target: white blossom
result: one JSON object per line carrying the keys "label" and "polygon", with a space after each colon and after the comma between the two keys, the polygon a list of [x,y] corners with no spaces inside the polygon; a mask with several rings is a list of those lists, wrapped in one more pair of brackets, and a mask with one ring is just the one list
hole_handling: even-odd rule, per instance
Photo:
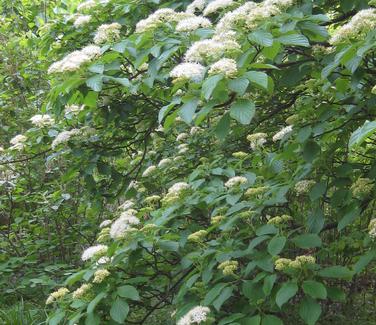
{"label": "white blossom", "polygon": [[209,15],[219,10],[230,6],[234,4],[234,1],[232,0],[214,0],[208,4],[203,13],[205,17],[206,16]]}
{"label": "white blossom", "polygon": [[92,17],[89,15],[80,15],[76,17],[74,23],[74,27],[79,28],[89,23],[90,22]]}
{"label": "white blossom", "polygon": [[261,133],[256,133],[248,135],[247,138],[247,139],[250,143],[252,150],[257,150],[255,149],[262,147],[267,141],[266,139],[267,135],[268,134],[264,133],[259,132]]}
{"label": "white blossom", "polygon": [[80,130],[78,129],[73,129],[69,131],[63,131],[56,136],[51,145],[53,149],[57,147],[60,144],[65,143],[70,140],[73,136],[80,134]]}
{"label": "white blossom", "polygon": [[227,78],[231,78],[236,76],[237,72],[237,65],[235,60],[226,58],[223,58],[216,62],[211,65],[209,70],[208,73],[210,75],[223,73]]}
{"label": "white blossom", "polygon": [[368,227],[369,232],[368,233],[370,237],[374,240],[376,239],[376,218],[372,218],[374,219],[371,219]]}
{"label": "white blossom", "polygon": [[42,114],[37,114],[30,118],[31,123],[36,126],[39,127],[50,126],[54,124],[54,120],[50,115],[46,114],[40,115]]}
{"label": "white blossom", "polygon": [[203,80],[205,72],[205,67],[200,64],[196,63],[182,63],[178,65],[170,72],[170,77],[174,78],[176,80],[174,81],[186,80],[190,80],[194,82],[200,82]]}
{"label": "white blossom", "polygon": [[123,238],[127,231],[130,230],[132,225],[138,225],[140,222],[138,218],[132,213],[134,212],[129,210],[123,212],[118,219],[113,222],[110,229],[110,234],[111,238],[116,239]]}
{"label": "white blossom", "polygon": [[151,175],[155,172],[156,172],[157,168],[155,165],[152,165],[150,166],[143,172],[142,177],[147,177]]}
{"label": "white blossom", "polygon": [[110,274],[110,272],[108,270],[104,269],[100,269],[96,271],[95,270],[94,276],[93,283],[102,283],[104,279],[108,277]]}
{"label": "white blossom", "polygon": [[108,220],[105,220],[102,222],[101,223],[99,226],[99,228],[104,228],[108,226],[112,223],[112,220],[106,219]]}
{"label": "white blossom", "polygon": [[16,145],[20,143],[24,143],[27,139],[27,137],[21,134],[20,134],[18,135],[17,135],[10,140],[10,142],[12,145]]}
{"label": "white blossom", "polygon": [[92,285],[90,284],[83,284],[82,286],[74,291],[72,295],[74,299],[79,299],[85,296],[90,289],[91,291]]}
{"label": "white blossom", "polygon": [[292,124],[283,128],[272,137],[274,138],[272,138],[274,142],[278,141],[282,139],[286,136],[292,132],[293,128]]}
{"label": "white blossom", "polygon": [[199,28],[207,28],[211,27],[211,23],[207,18],[194,16],[196,17],[191,17],[184,19],[180,21],[179,22],[176,27],[176,31],[181,32],[188,32],[193,31]]}
{"label": "white blossom", "polygon": [[120,205],[119,209],[123,210],[127,210],[131,208],[135,205],[135,202],[131,200],[126,200],[125,202]]}
{"label": "white blossom", "polygon": [[77,8],[78,11],[82,11],[89,10],[97,6],[97,1],[93,0],[88,0],[78,5]]}
{"label": "white blossom", "polygon": [[202,12],[205,7],[205,6],[207,2],[206,0],[196,0],[187,6],[186,12],[192,14],[193,14],[197,11]]}
{"label": "white blossom", "polygon": [[89,260],[93,258],[98,258],[106,254],[108,249],[109,248],[105,245],[95,245],[97,246],[92,246],[84,250],[81,257],[82,260],[85,261]]}
{"label": "white blossom", "polygon": [[190,130],[190,135],[195,135],[202,131],[202,128],[194,126],[194,128],[193,126]]}
{"label": "white blossom", "polygon": [[48,298],[46,302],[47,305],[52,303],[58,300],[63,298],[65,295],[69,293],[69,290],[67,288],[63,287],[64,288],[61,288],[56,291],[51,293]]}
{"label": "white blossom", "polygon": [[162,159],[158,164],[158,168],[164,168],[168,166],[172,163],[172,160],[169,158],[164,158],[166,159]]}
{"label": "white blossom", "polygon": [[72,104],[70,105],[66,105],[65,108],[65,114],[77,114],[83,110],[84,110],[85,106],[86,105],[82,105]]}
{"label": "white blossom", "polygon": [[98,27],[98,28],[94,37],[94,43],[96,44],[100,44],[112,41],[114,41],[120,38],[120,33],[121,25],[118,23],[113,23],[109,24],[104,24]]}
{"label": "white blossom", "polygon": [[211,310],[207,307],[201,306],[197,306],[192,309],[177,322],[177,325],[182,325],[199,324],[206,321]]}
{"label": "white blossom", "polygon": [[60,73],[64,72],[75,71],[79,69],[82,65],[87,63],[91,61],[95,58],[101,55],[101,50],[98,46],[92,45],[88,45],[81,50],[75,51],[71,53],[66,56],[61,60],[54,63],[49,67],[48,72],[49,74],[54,73]]}
{"label": "white blossom", "polygon": [[177,135],[179,136],[176,137],[176,141],[183,141],[187,139],[188,138],[188,134],[184,132]]}
{"label": "white blossom", "polygon": [[376,29],[376,9],[371,8],[369,9],[364,9],[355,14],[348,23],[342,26],[336,30],[330,40],[330,43],[335,45],[347,40],[354,38],[357,39],[363,39],[365,34],[370,31]]}
{"label": "white blossom", "polygon": [[189,189],[190,187],[190,185],[185,182],[180,182],[176,183],[168,189],[168,193],[170,194],[177,195]]}
{"label": "white blossom", "polygon": [[294,189],[297,195],[301,195],[309,192],[309,191],[316,182],[313,180],[301,180],[295,184]]}
{"label": "white blossom", "polygon": [[247,178],[242,176],[233,176],[235,177],[231,177],[225,184],[226,187],[229,188],[237,187],[248,182]]}
{"label": "white blossom", "polygon": [[152,14],[147,17],[147,18],[140,21],[136,24],[136,33],[140,33],[145,32],[152,30],[156,28],[160,25],[166,22],[175,22],[183,19],[193,15],[186,13],[180,13],[180,14],[169,8],[163,8],[156,11]]}

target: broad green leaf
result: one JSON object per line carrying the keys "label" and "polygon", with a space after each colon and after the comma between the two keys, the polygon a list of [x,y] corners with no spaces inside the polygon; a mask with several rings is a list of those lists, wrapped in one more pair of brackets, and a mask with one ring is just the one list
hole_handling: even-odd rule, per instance
{"label": "broad green leaf", "polygon": [[263,289],[265,295],[269,295],[271,292],[273,288],[275,282],[277,278],[277,276],[275,273],[264,278]]}
{"label": "broad green leaf", "polygon": [[258,30],[249,34],[248,38],[250,41],[265,47],[269,47],[272,46],[273,42],[273,38],[272,34],[262,30]]}
{"label": "broad green leaf", "polygon": [[60,324],[60,323],[63,319],[65,315],[65,312],[58,309],[56,313],[48,320],[48,325],[56,325]]}
{"label": "broad green leaf", "polygon": [[204,300],[203,304],[207,306],[208,305],[209,305],[217,298],[220,293],[227,285],[226,283],[217,283],[213,288],[209,290],[204,299]]}
{"label": "broad green leaf", "polygon": [[288,282],[285,282],[281,287],[277,293],[276,296],[276,304],[280,307],[293,297],[294,297],[298,290],[298,287],[296,283],[292,281]]}
{"label": "broad green leaf", "polygon": [[283,323],[281,319],[276,316],[272,315],[265,315],[262,317],[262,321],[261,325],[283,325]]}
{"label": "broad green leaf", "polygon": [[229,114],[225,114],[221,119],[216,126],[215,131],[216,135],[221,139],[225,139],[230,130],[230,116]]}
{"label": "broad green leaf", "polygon": [[239,99],[233,104],[232,105],[230,109],[230,116],[235,119],[240,123],[244,125],[246,125],[250,123],[255,113],[255,104],[252,102],[248,100],[244,99]]}
{"label": "broad green leaf", "polygon": [[212,303],[216,310],[218,311],[220,310],[222,305],[232,296],[233,288],[234,287],[227,287],[225,288],[224,288],[216,299]]}
{"label": "broad green leaf", "polygon": [[103,86],[103,75],[96,75],[92,77],[91,77],[88,79],[86,81],[87,86],[91,88],[93,90],[97,92],[101,91]]}
{"label": "broad green leaf", "polygon": [[249,84],[249,80],[245,78],[237,78],[235,79],[231,79],[228,83],[228,85],[229,89],[237,93],[241,96],[245,93]]}
{"label": "broad green leaf", "polygon": [[245,77],[249,79],[250,82],[254,83],[263,88],[267,90],[268,90],[268,76],[266,73],[258,71],[249,71],[244,74]]}
{"label": "broad green leaf", "polygon": [[112,304],[111,306],[110,313],[111,318],[115,321],[121,324],[125,321],[129,312],[129,306],[126,301],[120,298],[117,298]]}
{"label": "broad green leaf", "polygon": [[322,277],[333,278],[339,279],[350,280],[354,274],[354,272],[343,266],[333,266],[322,269],[318,273],[318,275]]}
{"label": "broad green leaf", "polygon": [[93,313],[93,312],[100,301],[106,296],[106,292],[100,292],[89,304],[87,308],[87,313]]}
{"label": "broad green leaf", "polygon": [[128,285],[123,285],[125,286],[122,286],[117,289],[117,293],[120,297],[127,298],[137,301],[140,300],[140,297],[138,292],[136,288],[132,286]]}
{"label": "broad green leaf", "polygon": [[361,256],[354,266],[354,271],[357,273],[359,273],[364,270],[364,269],[370,262],[376,258],[376,249],[372,249],[365,254]]}
{"label": "broad green leaf", "polygon": [[275,236],[277,237],[273,237],[269,243],[267,249],[270,255],[271,254],[273,256],[278,255],[283,249],[285,245],[286,241],[286,237],[282,236]]}
{"label": "broad green leaf", "polygon": [[304,235],[299,235],[293,238],[292,241],[297,247],[305,249],[309,248],[320,247],[322,244],[321,238],[316,234],[302,234]]}
{"label": "broad green leaf", "polygon": [[319,318],[321,314],[321,308],[320,304],[315,301],[315,300],[309,297],[305,297],[301,302],[299,306],[299,314],[303,320],[304,320],[307,325],[312,325],[316,324],[316,323]]}
{"label": "broad green leaf", "polygon": [[305,293],[313,298],[318,299],[326,299],[327,295],[326,287],[320,282],[315,281],[311,280],[306,280],[308,281],[304,281],[302,286],[304,293]]}
{"label": "broad green leaf", "polygon": [[218,82],[222,80],[224,76],[220,75],[214,75],[212,76],[211,76],[205,80],[202,86],[202,91],[203,95],[206,100],[210,99],[211,96],[214,90],[218,84]]}
{"label": "broad green leaf", "polygon": [[261,321],[261,316],[259,315],[255,315],[257,316],[248,317],[242,320],[242,325],[260,325]]}
{"label": "broad green leaf", "polygon": [[304,35],[298,34],[290,34],[288,35],[284,35],[278,38],[277,40],[281,43],[285,45],[293,45],[298,46],[309,47],[310,45],[308,40]]}
{"label": "broad green leaf", "polygon": [[376,131],[376,121],[366,121],[365,123],[351,134],[349,142],[349,147],[350,149],[361,144]]}
{"label": "broad green leaf", "polygon": [[195,98],[192,98],[192,99],[185,103],[183,105],[180,109],[179,114],[186,123],[189,124],[193,119],[193,117],[197,108],[199,100]]}

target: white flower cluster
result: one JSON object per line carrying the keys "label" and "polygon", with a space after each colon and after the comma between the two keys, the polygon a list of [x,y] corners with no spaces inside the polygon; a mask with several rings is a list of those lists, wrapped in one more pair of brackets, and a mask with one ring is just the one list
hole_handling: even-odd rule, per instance
{"label": "white flower cluster", "polygon": [[126,200],[126,201],[122,203],[119,207],[119,209],[125,211],[132,208],[135,204],[134,201],[130,200]]}
{"label": "white flower cluster", "polygon": [[12,146],[8,149],[15,150],[20,150],[24,149],[25,145],[26,140],[27,142],[27,137],[23,135],[19,134],[20,135],[17,135],[10,140],[10,144],[12,144]]}
{"label": "white flower cluster", "polygon": [[178,147],[178,152],[179,154],[183,154],[189,151],[189,147],[188,144],[180,144]]}
{"label": "white flower cluster", "polygon": [[113,239],[117,239],[124,238],[125,235],[127,231],[133,229],[131,226],[140,224],[140,220],[135,216],[136,212],[135,210],[131,209],[130,209],[123,212],[118,219],[113,222],[110,229],[110,237]]}
{"label": "white flower cluster", "polygon": [[267,141],[266,139],[267,135],[266,133],[263,133],[259,132],[261,133],[256,133],[248,135],[247,138],[247,139],[250,143],[251,149],[254,150],[263,146]]}
{"label": "white flower cluster", "polygon": [[54,73],[61,73],[71,71],[75,71],[79,69],[82,65],[87,63],[91,61],[95,58],[101,55],[101,50],[99,46],[93,45],[89,45],[80,50],[74,51],[66,56],[61,60],[54,63],[49,67],[48,72],[49,74]]}
{"label": "white flower cluster", "polygon": [[206,5],[207,0],[194,0],[192,3],[187,6],[186,12],[192,14],[193,14],[197,11],[202,12],[204,9]]}
{"label": "white flower cluster", "polygon": [[86,105],[81,105],[74,104],[70,105],[66,105],[65,108],[65,114],[72,114],[76,115],[77,114],[83,110],[84,110],[85,106]]}
{"label": "white flower cluster", "polygon": [[207,60],[211,60],[211,61],[220,59],[223,55],[240,49],[240,45],[236,41],[228,42],[223,42],[218,39],[207,39],[198,41],[192,44],[192,45],[187,51],[185,55],[185,61],[190,62],[201,63]]}
{"label": "white flower cluster", "polygon": [[144,172],[143,171],[142,177],[146,177],[150,176],[157,171],[157,167],[154,165],[149,166]]}
{"label": "white flower cluster", "polygon": [[313,180],[301,180],[295,184],[294,189],[297,195],[302,195],[308,193],[312,187],[316,182]]}
{"label": "white flower cluster", "polygon": [[372,218],[370,222],[368,228],[369,232],[369,236],[373,239],[375,240],[376,238],[376,218]]}
{"label": "white flower cluster", "polygon": [[188,134],[184,132],[177,135],[179,136],[176,137],[176,141],[180,141],[178,142],[186,140],[188,138]]}
{"label": "white flower cluster", "polygon": [[94,276],[93,283],[102,283],[104,279],[108,277],[110,274],[110,272],[108,270],[104,269],[100,269],[96,271],[95,270]]}
{"label": "white flower cluster", "polygon": [[52,303],[58,300],[63,298],[65,295],[69,293],[69,291],[68,289],[63,287],[64,288],[61,288],[56,291],[51,293],[47,299],[46,302],[47,305]]}
{"label": "white flower cluster", "polygon": [[105,245],[95,245],[97,246],[92,246],[84,250],[81,257],[82,260],[85,261],[89,260],[93,258],[98,258],[106,254],[108,249],[109,248]]}
{"label": "white flower cluster", "polygon": [[50,126],[54,124],[54,120],[50,115],[46,114],[40,115],[42,114],[36,114],[38,115],[34,115],[30,120],[32,124],[38,127]]}
{"label": "white flower cluster", "polygon": [[85,25],[89,23],[90,22],[92,17],[89,15],[78,15],[75,19],[74,23],[73,24],[75,28],[80,28]]}
{"label": "white flower cluster", "polygon": [[65,143],[70,140],[73,136],[80,134],[80,130],[78,129],[73,129],[69,131],[63,131],[56,136],[51,145],[54,150],[59,144]]}
{"label": "white flower cluster", "polygon": [[282,139],[286,136],[292,132],[294,126],[290,125],[283,128],[272,137],[273,141],[276,142]]}
{"label": "white flower cluster", "polygon": [[177,325],[182,325],[199,324],[206,321],[211,310],[207,307],[201,306],[197,306],[192,309],[177,322]]}
{"label": "white flower cluster", "polygon": [[234,1],[232,0],[215,0],[211,2],[210,2],[204,10],[203,14],[205,15],[203,16],[207,16],[219,10],[230,6],[234,4]]}
{"label": "white flower cluster", "polygon": [[196,17],[189,17],[180,21],[179,22],[176,27],[176,31],[181,32],[190,32],[198,29],[199,28],[208,28],[212,26],[211,22],[206,18],[198,16],[194,16]]}
{"label": "white flower cluster", "polygon": [[74,291],[72,295],[74,299],[78,299],[82,298],[91,290],[92,286],[92,284],[83,284],[83,285]]}
{"label": "white flower cluster", "polygon": [[223,58],[211,65],[211,66],[208,72],[209,75],[218,74],[224,74],[227,78],[231,78],[235,77],[238,71],[237,68],[237,64],[235,60],[226,58]]}
{"label": "white flower cluster", "polygon": [[98,5],[97,1],[93,0],[88,0],[78,5],[77,8],[78,11],[84,11],[89,10],[97,6]]}
{"label": "white flower cluster", "polygon": [[94,43],[97,44],[101,44],[107,42],[114,41],[120,38],[120,33],[121,25],[118,23],[113,23],[109,24],[104,24],[98,27],[97,31],[94,37]]}
{"label": "white flower cluster", "polygon": [[190,185],[184,182],[179,182],[177,183],[176,183],[168,189],[168,194],[175,195],[179,195],[183,192],[189,189],[190,187]]}
{"label": "white flower cluster", "polygon": [[168,8],[163,8],[156,11],[152,14],[147,17],[147,18],[140,21],[136,24],[136,33],[141,33],[153,30],[166,22],[176,22],[193,16],[192,14],[186,13],[180,13],[176,12],[172,9]]}
{"label": "white flower cluster", "polygon": [[111,226],[112,220],[106,219],[108,220],[105,220],[102,222],[101,223],[99,226],[99,228],[104,228],[109,226],[110,224]]}
{"label": "white flower cluster", "polygon": [[225,186],[228,188],[232,188],[237,187],[248,182],[247,178],[242,176],[235,176],[231,178],[225,183]]}
{"label": "white flower cluster", "polygon": [[161,160],[158,164],[158,168],[165,168],[170,165],[171,165],[172,161],[170,158],[165,158]]}
{"label": "white flower cluster", "polygon": [[376,29],[376,9],[371,8],[369,9],[365,9],[360,11],[355,15],[351,19],[348,23],[337,29],[331,38],[330,41],[331,44],[335,45],[350,39],[363,39],[365,34],[370,31]]}
{"label": "white flower cluster", "polygon": [[174,68],[170,73],[170,77],[174,78],[174,82],[181,81],[188,81],[188,80],[199,83],[203,80],[206,68],[200,64],[196,63],[182,63],[174,67]]}

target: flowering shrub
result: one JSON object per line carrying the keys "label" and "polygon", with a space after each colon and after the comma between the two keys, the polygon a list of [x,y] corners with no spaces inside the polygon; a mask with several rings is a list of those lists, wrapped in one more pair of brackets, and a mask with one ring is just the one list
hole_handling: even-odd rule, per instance
{"label": "flowering shrub", "polygon": [[12,139],[6,152],[16,164],[18,155],[32,156],[37,152],[50,152],[46,159],[51,166],[63,161],[61,181],[72,189],[76,177],[90,204],[100,206],[91,216],[96,221],[88,233],[96,237],[77,254],[82,259],[80,269],[72,274],[47,297],[50,324],[146,324],[160,310],[173,310],[162,322],[181,324],[314,324],[331,314],[330,302],[344,303],[346,294],[353,294],[345,283],[362,277],[373,265],[376,256],[374,206],[375,183],[374,136],[376,130],[374,81],[375,8],[357,0],[350,5],[336,1],[281,0],[247,1],[162,1],[156,6],[156,1],[89,0],[66,10],[39,33],[50,61],[48,70],[51,88],[41,114],[31,117],[32,127]]}

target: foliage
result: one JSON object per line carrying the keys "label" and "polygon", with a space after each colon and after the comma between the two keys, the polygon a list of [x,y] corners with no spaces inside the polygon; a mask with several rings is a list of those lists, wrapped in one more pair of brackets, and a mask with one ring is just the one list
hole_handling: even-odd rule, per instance
{"label": "foliage", "polygon": [[[162,323],[249,324],[313,324],[330,319],[336,307],[350,303],[361,294],[368,297],[374,288],[376,222],[374,218],[376,165],[375,160],[375,20],[376,12],[371,1],[278,0],[272,1],[159,1],[100,0],[81,3],[69,2],[52,4],[35,34],[34,46],[26,28],[16,36],[25,40],[25,48],[40,64],[41,72],[32,77],[22,68],[24,78],[31,87],[26,92],[16,83],[15,88],[5,89],[1,98],[4,102],[16,99],[22,123],[5,114],[1,118],[12,123],[5,131],[7,140],[19,133],[2,153],[1,212],[7,218],[0,232],[4,238],[1,267],[8,283],[16,270],[15,286],[7,291],[11,296],[32,294],[28,282],[52,291],[47,298],[48,324],[157,324],[156,316]],[[18,105],[23,93],[34,106],[26,112]],[[19,52],[20,60],[32,63],[25,52]],[[24,264],[32,265],[32,273],[25,272]],[[375,305],[372,301],[370,316],[375,318]],[[6,44],[6,51],[14,51],[12,44]],[[32,11],[31,20],[38,16],[38,10]],[[208,20],[197,17],[203,11]]]}

